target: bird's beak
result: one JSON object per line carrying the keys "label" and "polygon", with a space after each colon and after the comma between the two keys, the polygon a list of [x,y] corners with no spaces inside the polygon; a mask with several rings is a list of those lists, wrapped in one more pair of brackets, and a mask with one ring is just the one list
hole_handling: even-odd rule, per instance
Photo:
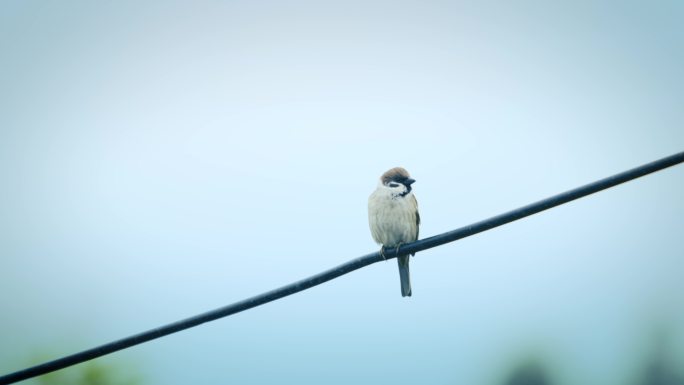
{"label": "bird's beak", "polygon": [[416,180],[411,178],[407,178],[404,182],[405,185],[408,186],[409,186],[415,182],[416,182]]}

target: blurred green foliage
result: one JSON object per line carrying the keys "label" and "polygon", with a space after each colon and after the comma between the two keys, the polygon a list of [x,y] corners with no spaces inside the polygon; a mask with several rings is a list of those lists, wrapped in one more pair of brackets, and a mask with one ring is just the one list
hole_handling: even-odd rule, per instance
{"label": "blurred green foliage", "polygon": [[684,385],[684,374],[681,369],[684,369],[684,362],[678,362],[671,345],[672,338],[670,327],[661,327],[656,329],[652,339],[652,345],[651,350],[645,361],[646,363],[637,377],[635,383],[637,385]]}
{"label": "blurred green foliage", "polygon": [[[631,379],[627,381],[627,385],[684,385],[684,364],[674,353],[671,344],[672,339],[668,328],[661,328],[656,330],[650,341],[651,348],[647,349],[641,365],[632,368]],[[558,383],[552,380],[554,371],[545,363],[541,356],[519,361],[510,367],[504,377],[499,383],[503,385],[552,385]]]}
{"label": "blurred green foliage", "polygon": [[512,369],[512,370],[508,378],[504,381],[504,385],[550,385],[551,383],[546,369],[539,363],[535,361],[530,361],[522,364]]}
{"label": "blurred green foliage", "polygon": [[[43,375],[29,381],[28,384],[41,385],[142,385],[143,381],[137,369],[132,365],[116,364],[108,363],[104,360],[94,360],[76,366]],[[34,364],[47,360],[35,360]]]}

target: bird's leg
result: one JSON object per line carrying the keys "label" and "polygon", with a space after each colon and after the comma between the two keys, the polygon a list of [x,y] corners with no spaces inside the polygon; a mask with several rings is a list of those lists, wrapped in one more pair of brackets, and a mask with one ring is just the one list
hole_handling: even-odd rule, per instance
{"label": "bird's leg", "polygon": [[386,262],[387,259],[384,253],[385,249],[385,246],[383,245],[381,246],[380,255],[382,256],[383,260],[385,260]]}

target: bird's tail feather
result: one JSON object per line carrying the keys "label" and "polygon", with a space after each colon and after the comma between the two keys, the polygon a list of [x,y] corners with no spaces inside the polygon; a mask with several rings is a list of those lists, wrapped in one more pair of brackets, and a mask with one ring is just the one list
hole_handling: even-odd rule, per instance
{"label": "bird's tail feather", "polygon": [[411,290],[411,286],[409,268],[409,256],[407,255],[405,256],[401,256],[397,258],[398,264],[401,283],[401,290],[403,298],[412,294]]}

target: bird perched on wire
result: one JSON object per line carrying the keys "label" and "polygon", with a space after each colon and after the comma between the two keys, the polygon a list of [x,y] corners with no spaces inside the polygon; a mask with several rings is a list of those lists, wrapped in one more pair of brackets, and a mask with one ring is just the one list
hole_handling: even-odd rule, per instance
{"label": "bird perched on wire", "polygon": [[[380,252],[385,259],[385,248],[397,248],[404,243],[412,242],[418,239],[420,219],[416,199],[412,192],[412,185],[415,181],[404,168],[395,167],[382,174],[376,189],[369,197],[368,206],[369,223],[372,236],[375,241],[382,245]],[[409,270],[409,255],[404,255],[397,258],[401,283],[401,292],[403,297],[412,295]]]}

